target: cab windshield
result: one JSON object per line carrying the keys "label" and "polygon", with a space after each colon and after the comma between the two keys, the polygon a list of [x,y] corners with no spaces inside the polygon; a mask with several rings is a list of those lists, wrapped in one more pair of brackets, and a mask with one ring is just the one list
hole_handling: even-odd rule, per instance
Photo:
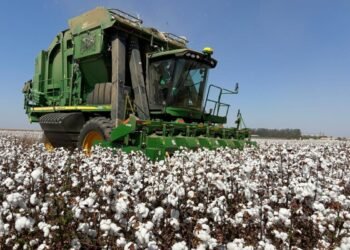
{"label": "cab windshield", "polygon": [[150,108],[157,109],[166,106],[177,107],[192,108],[197,110],[201,110],[208,73],[209,66],[203,63],[194,60],[181,58],[171,58],[150,63],[149,70],[149,92]]}

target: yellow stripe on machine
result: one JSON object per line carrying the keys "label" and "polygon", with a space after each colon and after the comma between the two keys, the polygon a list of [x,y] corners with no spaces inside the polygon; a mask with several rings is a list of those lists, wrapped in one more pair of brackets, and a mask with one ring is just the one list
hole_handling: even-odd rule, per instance
{"label": "yellow stripe on machine", "polygon": [[31,110],[33,112],[46,112],[65,111],[72,111],[76,110],[87,111],[107,111],[111,110],[111,105],[100,105],[96,106],[57,106],[39,107],[32,107]]}

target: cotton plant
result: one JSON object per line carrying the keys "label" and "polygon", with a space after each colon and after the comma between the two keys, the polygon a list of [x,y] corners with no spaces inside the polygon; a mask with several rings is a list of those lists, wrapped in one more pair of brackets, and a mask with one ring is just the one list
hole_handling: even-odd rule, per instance
{"label": "cotton plant", "polygon": [[60,147],[51,152],[45,151],[43,144],[22,143],[19,135],[0,134],[0,245],[5,248],[22,249],[29,248],[46,249],[60,248],[81,249],[94,247],[104,249],[256,249],[308,248],[319,249],[345,249],[349,246],[350,224],[350,144],[331,142],[326,143],[294,141],[265,141],[257,148],[246,148],[242,150],[223,148],[214,150],[200,149],[196,151],[180,150],[164,160],[156,162],[149,161],[141,152],[126,154],[118,150],[96,147],[91,156],[87,158],[80,150],[68,151]]}

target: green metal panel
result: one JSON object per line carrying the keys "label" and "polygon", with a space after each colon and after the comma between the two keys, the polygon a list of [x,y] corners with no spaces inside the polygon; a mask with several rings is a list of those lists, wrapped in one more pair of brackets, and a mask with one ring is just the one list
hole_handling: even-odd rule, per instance
{"label": "green metal panel", "polygon": [[195,149],[200,147],[200,144],[197,138],[195,137],[190,137],[176,136],[178,137],[174,137],[174,141],[175,140],[178,147],[184,147],[192,149]]}
{"label": "green metal panel", "polygon": [[43,89],[42,83],[43,83],[45,76],[45,65],[47,54],[47,52],[42,50],[36,58],[35,63],[35,74],[33,80],[33,90],[38,91],[42,91]]}
{"label": "green metal panel", "polygon": [[235,139],[234,141],[236,148],[241,149],[243,149],[247,141],[245,140],[241,140]]}
{"label": "green metal panel", "polygon": [[233,139],[224,139],[227,147],[232,148],[236,148],[237,147]]}
{"label": "green metal panel", "polygon": [[218,143],[219,143],[220,147],[225,147],[229,146],[229,143],[228,145],[227,140],[223,139],[217,139]]}
{"label": "green metal panel", "polygon": [[169,114],[175,117],[188,117],[196,119],[200,119],[202,115],[202,112],[200,111],[187,108],[180,108],[170,107],[166,107],[165,109],[165,113]]}
{"label": "green metal panel", "polygon": [[89,30],[93,29],[97,27],[100,27],[104,29],[111,27],[115,22],[115,20],[107,9],[99,7],[95,9],[73,18],[69,20],[69,23],[70,29],[73,35],[76,35],[86,31]]}
{"label": "green metal panel", "polygon": [[[86,95],[93,90],[96,83],[109,82],[110,76],[109,78],[109,73],[107,69],[106,63],[102,57],[97,57],[99,58],[93,58],[89,60],[83,61],[80,64],[80,69],[84,77],[84,90],[85,88],[84,94]],[[86,96],[82,97],[85,101]]]}
{"label": "green metal panel", "polygon": [[[143,151],[151,160],[163,159],[167,154],[171,154],[181,148],[186,148],[195,150],[202,147],[210,149],[215,149],[221,147],[244,149],[243,148],[245,144],[253,145],[248,139],[223,139],[224,135],[233,131],[235,131],[235,128],[229,129],[211,125],[190,124],[158,121],[150,121],[137,123],[136,117],[130,116],[128,123],[117,126],[111,133],[111,137],[109,141],[105,146],[119,147],[126,152],[130,152],[131,149]],[[168,133],[170,127],[175,131],[185,131],[187,136],[181,135],[181,133],[175,136]],[[202,129],[196,130],[200,135],[193,134],[191,131],[198,128]],[[135,138],[135,136],[141,139],[133,141],[129,138]]]}
{"label": "green metal panel", "polygon": [[210,138],[203,137],[199,137],[197,138],[202,147],[210,149],[216,148],[212,145],[212,140],[211,142]]}
{"label": "green metal panel", "polygon": [[49,77],[50,77],[49,84],[49,88],[51,89],[56,88],[60,88],[63,79],[62,74],[63,76],[62,67],[62,59],[60,46],[58,44],[56,52],[54,55],[51,55],[53,59],[52,60],[49,66],[51,70]]}
{"label": "green metal panel", "polygon": [[164,149],[162,148],[147,148],[145,151],[145,153],[147,156],[148,157],[152,160],[159,160],[164,158],[166,153]]}
{"label": "green metal panel", "polygon": [[103,32],[104,31],[99,28],[97,28],[93,30],[89,30],[74,37],[75,53],[75,58],[77,59],[81,59],[81,58],[99,54],[102,52],[103,44]]}
{"label": "green metal panel", "polygon": [[110,141],[113,142],[114,142],[121,139],[126,136],[135,131],[136,127],[136,117],[134,116],[130,116],[129,118],[129,122],[125,124],[121,124],[111,131]]}
{"label": "green metal panel", "polygon": [[32,97],[33,101],[39,105],[43,105],[44,99],[43,101],[44,95],[43,90],[44,92],[45,76],[47,53],[47,52],[42,50],[36,58],[35,63],[35,73],[33,78]]}

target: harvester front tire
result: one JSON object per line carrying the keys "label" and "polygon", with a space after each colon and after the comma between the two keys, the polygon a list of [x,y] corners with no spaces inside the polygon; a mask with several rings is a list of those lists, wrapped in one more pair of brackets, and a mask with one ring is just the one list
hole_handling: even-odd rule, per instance
{"label": "harvester front tire", "polygon": [[93,145],[98,142],[101,141],[108,140],[113,126],[112,122],[110,119],[103,117],[97,117],[91,119],[82,127],[78,140],[77,146],[82,150],[83,150],[86,155],[91,155],[91,150]]}

